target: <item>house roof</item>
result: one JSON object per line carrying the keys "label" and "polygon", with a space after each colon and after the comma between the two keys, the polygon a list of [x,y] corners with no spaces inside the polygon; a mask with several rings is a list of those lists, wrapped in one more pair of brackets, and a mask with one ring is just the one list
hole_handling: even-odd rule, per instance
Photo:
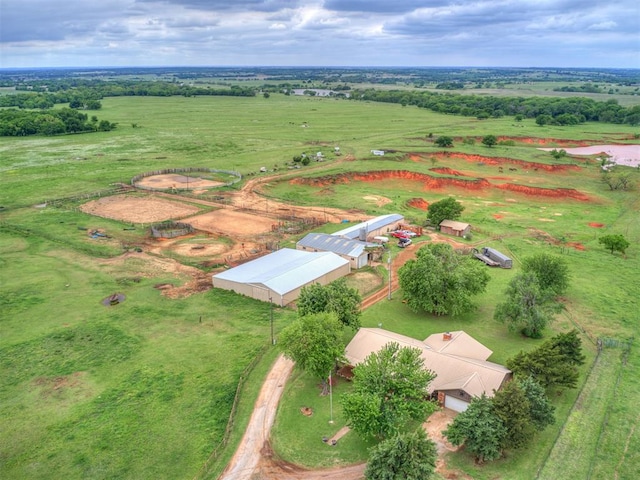
{"label": "house roof", "polygon": [[310,233],[297,242],[297,245],[335,253],[339,255],[345,255],[353,257],[358,257],[364,253],[366,244],[359,241],[333,235],[318,233]]}
{"label": "house roof", "polygon": [[361,230],[365,229],[366,233],[376,230],[395,223],[402,222],[404,219],[403,215],[397,214],[386,214],[357,224],[334,233],[332,235],[354,239],[358,238]]}
{"label": "house roof", "polygon": [[361,328],[346,348],[345,356],[352,365],[360,364],[369,354],[379,351],[386,343],[397,342],[402,347],[419,348],[425,367],[435,373],[436,377],[429,386],[429,393],[439,390],[463,390],[471,396],[479,396],[484,393],[488,396],[493,396],[494,390],[498,390],[507,377],[511,372],[503,366],[485,360],[493,352],[463,331],[449,332],[452,340],[443,340],[443,334],[434,334],[423,341],[378,328]]}
{"label": "house roof", "polygon": [[349,264],[349,261],[331,252],[308,252],[286,248],[282,249],[213,276],[215,278],[267,287],[277,293],[283,295],[313,281],[327,273]]}
{"label": "house roof", "polygon": [[464,230],[470,226],[468,223],[461,222],[450,220],[444,220],[440,223],[440,227],[448,227],[453,229],[454,230],[460,230],[460,231]]}

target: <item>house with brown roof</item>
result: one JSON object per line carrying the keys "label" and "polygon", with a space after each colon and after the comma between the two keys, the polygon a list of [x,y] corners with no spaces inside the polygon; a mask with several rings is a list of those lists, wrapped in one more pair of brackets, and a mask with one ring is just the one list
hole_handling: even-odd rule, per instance
{"label": "house with brown roof", "polygon": [[467,223],[450,220],[444,220],[439,224],[441,233],[449,234],[454,236],[463,237],[471,232],[471,226]]}
{"label": "house with brown roof", "polygon": [[437,377],[430,383],[428,393],[439,402],[441,406],[460,412],[465,410],[473,398],[484,394],[490,397],[507,381],[511,379],[513,373],[505,367],[487,360],[493,352],[485,346],[463,331],[446,332],[434,334],[422,341],[379,328],[360,328],[346,348],[345,355],[348,362],[353,367],[364,361],[367,356],[382,349],[387,343],[396,342],[402,347],[408,347],[420,349],[425,368],[435,373]]}

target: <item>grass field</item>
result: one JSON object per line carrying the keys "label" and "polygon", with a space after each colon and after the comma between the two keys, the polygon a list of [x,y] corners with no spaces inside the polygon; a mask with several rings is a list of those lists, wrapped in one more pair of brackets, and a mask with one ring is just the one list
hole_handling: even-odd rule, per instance
{"label": "grass field", "polygon": [[[352,172],[399,170],[446,177],[430,170],[441,166],[457,170],[470,179],[487,178],[493,187],[475,192],[452,186],[431,190],[414,180],[351,181],[322,187],[274,181],[264,188],[267,194],[295,204],[362,208],[369,215],[398,212],[421,224],[427,212],[408,206],[407,201],[417,196],[431,203],[452,194],[466,206],[462,218],[474,226],[473,244],[491,244],[515,258],[513,271],[491,270],[492,279],[475,312],[453,320],[409,312],[399,293],[364,312],[363,322],[421,338],[438,331],[464,329],[491,348],[497,363],[538,343],[512,334],[492,320],[494,305],[524,256],[543,251],[561,254],[569,263],[572,279],[566,298],[567,309],[551,328],[560,331],[579,325],[592,336],[625,340],[638,335],[637,294],[640,289],[640,198],[638,191],[610,192],[600,181],[596,163],[578,159],[563,160],[580,166],[579,170],[553,173],[525,170],[499,172],[496,164],[440,156],[427,134],[477,138],[487,134],[607,143],[632,138],[637,128],[605,124],[586,124],[573,127],[537,127],[533,121],[484,120],[438,115],[413,107],[271,94],[271,98],[107,98],[99,116],[120,125],[112,132],[45,138],[0,138],[0,303],[0,417],[0,478],[192,478],[199,473],[211,479],[222,470],[240,437],[264,374],[275,355],[269,344],[269,310],[267,305],[213,289],[175,300],[163,296],[155,286],[166,283],[180,285],[188,280],[183,274],[158,268],[151,255],[121,256],[132,245],[148,240],[144,227],[95,217],[78,211],[80,200],[69,200],[58,207],[34,208],[48,200],[103,191],[140,173],[162,168],[201,167],[256,172],[262,167],[282,172],[295,154],[323,151],[329,160],[296,171],[309,179]],[[464,453],[453,456],[449,462],[476,478],[532,479],[543,465],[542,474],[576,478],[590,471],[593,478],[627,478],[637,467],[640,436],[636,406],[640,402],[638,350],[635,343],[624,365],[615,349],[589,377],[583,392],[607,392],[589,405],[589,448],[582,457],[558,454],[571,442],[577,410],[569,411],[578,392],[564,392],[556,398],[558,425],[544,433],[530,450],[479,468]],[[324,428],[314,423],[326,415],[326,399],[315,396],[315,383],[298,374],[289,387],[290,412],[277,421],[274,444],[291,459],[322,466],[366,457],[366,445],[355,439],[345,441],[345,453],[302,455]],[[457,142],[453,150],[462,153],[552,164],[551,156],[524,142],[493,148]],[[572,188],[589,195],[590,201],[524,195],[494,187],[505,182],[544,188]],[[264,355],[244,385],[228,447],[219,449],[240,379],[254,359]],[[622,233],[633,243],[625,256],[608,254],[596,241],[603,233]],[[275,309],[276,332],[291,320],[295,312]],[[317,407],[317,418],[302,418],[297,410],[303,401]],[[115,292],[126,294],[126,301],[112,308],[100,302]],[[306,419],[310,435],[303,441],[290,441]],[[85,229],[105,228],[110,239],[91,239]],[[372,157],[370,149],[397,150],[392,156]],[[391,201],[380,207],[364,198],[383,196]],[[614,385],[607,371],[620,372]],[[340,146],[342,157],[333,156],[334,146]],[[629,170],[638,184],[638,170]],[[587,344],[590,360],[596,352]]]}

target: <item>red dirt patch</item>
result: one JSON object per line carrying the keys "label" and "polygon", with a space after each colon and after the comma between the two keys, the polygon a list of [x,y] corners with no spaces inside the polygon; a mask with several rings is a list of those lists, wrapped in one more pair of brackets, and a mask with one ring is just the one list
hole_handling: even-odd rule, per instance
{"label": "red dirt patch", "polygon": [[354,181],[371,182],[394,179],[414,181],[423,183],[425,189],[436,189],[446,187],[459,187],[472,190],[479,190],[492,186],[486,179],[467,179],[435,177],[425,174],[403,170],[386,171],[352,172],[312,178],[304,178],[300,177],[290,180],[292,184],[310,185],[316,187],[325,187],[329,185],[340,184],[347,184]]}
{"label": "red dirt patch", "polygon": [[556,198],[572,198],[581,201],[589,201],[590,199],[588,196],[574,189],[562,188],[553,189],[527,186],[516,184],[507,183],[505,184],[496,185],[496,188],[520,193],[531,196],[538,196]]}
{"label": "red dirt patch", "polygon": [[504,218],[504,216],[500,214],[492,214],[493,218],[498,219],[498,220]]}
{"label": "red dirt patch", "polygon": [[587,146],[590,144],[585,141],[550,138],[527,137],[507,136],[499,136],[497,141],[512,140],[519,143],[539,145],[545,145],[554,144],[560,146],[568,147],[575,146]]}
{"label": "red dirt patch", "polygon": [[596,228],[601,228],[605,226],[604,224],[595,222],[592,222],[588,223],[588,226]]}
{"label": "red dirt patch", "polygon": [[571,170],[579,170],[582,168],[578,165],[558,164],[546,164],[534,162],[530,162],[504,157],[488,157],[480,155],[459,153],[460,152],[451,152],[443,151],[432,154],[439,159],[462,159],[469,162],[478,163],[483,163],[487,165],[499,165],[508,164],[517,165],[527,170],[543,170],[549,172],[561,172]]}
{"label": "red dirt patch", "polygon": [[421,156],[416,154],[409,154],[408,158],[412,161],[414,162],[418,162],[421,161]]}
{"label": "red dirt patch", "polygon": [[585,247],[583,244],[576,242],[567,242],[566,245],[573,248],[577,250],[583,251],[587,249]]}
{"label": "red dirt patch", "polygon": [[430,171],[438,173],[450,175],[455,176],[467,176],[461,172],[458,171],[447,167],[437,167],[435,168],[431,168]]}
{"label": "red dirt patch", "polygon": [[427,201],[422,198],[412,198],[407,202],[408,206],[416,208],[423,210],[428,210],[429,204]]}

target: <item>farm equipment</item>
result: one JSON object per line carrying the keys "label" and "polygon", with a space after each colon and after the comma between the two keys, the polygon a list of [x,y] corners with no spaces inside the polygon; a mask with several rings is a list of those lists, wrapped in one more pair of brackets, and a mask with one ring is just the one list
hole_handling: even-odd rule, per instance
{"label": "farm equipment", "polygon": [[512,259],[508,257],[500,252],[494,249],[487,247],[483,247],[480,251],[474,248],[473,253],[474,257],[482,261],[489,266],[495,267],[498,266],[502,268],[512,268]]}

